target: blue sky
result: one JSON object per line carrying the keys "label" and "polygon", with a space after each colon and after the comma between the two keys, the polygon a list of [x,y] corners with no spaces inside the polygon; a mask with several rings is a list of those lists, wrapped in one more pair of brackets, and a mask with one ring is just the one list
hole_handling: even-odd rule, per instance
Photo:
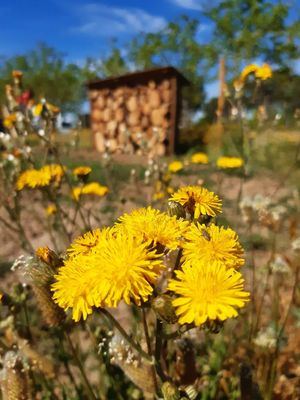
{"label": "blue sky", "polygon": [[66,53],[71,60],[79,60],[87,56],[96,57],[106,51],[113,37],[118,39],[122,45],[132,36],[142,31],[156,31],[164,27],[167,22],[184,13],[194,16],[199,16],[202,0],[162,0],[158,1],[144,0],[129,0],[125,1],[119,0],[43,0],[13,0],[5,1],[1,0],[0,5],[1,25],[0,56],[8,56],[23,52],[34,47],[37,42],[43,41]]}
{"label": "blue sky", "polygon": [[[116,38],[121,47],[125,46],[129,39],[140,32],[154,32],[164,27],[167,22],[183,14],[201,18],[200,9],[208,0],[102,0],[0,0],[0,14],[1,18],[0,37],[0,57],[8,57],[19,53],[23,53],[35,47],[38,42],[45,42],[64,53],[68,61],[80,63],[88,56],[95,58],[105,55],[110,47],[112,38]],[[204,38],[208,36],[210,28],[207,21],[203,20],[199,30],[199,37]],[[217,83],[208,84],[206,88],[211,97],[217,94]],[[300,61],[296,66],[300,73]]]}

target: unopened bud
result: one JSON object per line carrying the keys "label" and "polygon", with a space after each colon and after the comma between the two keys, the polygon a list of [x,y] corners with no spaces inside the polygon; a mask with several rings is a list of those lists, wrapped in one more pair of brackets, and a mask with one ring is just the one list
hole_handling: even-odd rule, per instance
{"label": "unopened bud", "polygon": [[178,400],[180,399],[180,395],[179,391],[175,385],[174,385],[170,382],[164,382],[161,388],[164,400]]}
{"label": "unopened bud", "polygon": [[169,201],[168,204],[168,215],[172,216],[176,216],[178,219],[181,218],[186,218],[186,213],[184,207],[180,204],[174,201]]}
{"label": "unopened bud", "polygon": [[178,318],[175,312],[175,310],[172,304],[172,299],[170,296],[166,295],[161,295],[157,297],[152,301],[152,306],[158,317],[162,320],[170,324],[173,324],[177,322]]}
{"label": "unopened bud", "polygon": [[56,253],[52,250],[46,246],[44,247],[39,247],[36,251],[36,256],[43,262],[51,267],[55,269],[61,266],[62,266],[62,261]]}

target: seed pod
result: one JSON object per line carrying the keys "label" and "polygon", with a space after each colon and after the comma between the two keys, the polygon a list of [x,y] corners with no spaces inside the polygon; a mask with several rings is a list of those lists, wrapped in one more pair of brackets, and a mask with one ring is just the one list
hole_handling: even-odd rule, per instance
{"label": "seed pod", "polygon": [[3,381],[1,386],[2,392],[4,399],[9,400],[31,400],[30,389],[29,381],[27,372],[25,371],[23,363],[21,358],[16,352],[10,351],[5,354],[3,365]]}

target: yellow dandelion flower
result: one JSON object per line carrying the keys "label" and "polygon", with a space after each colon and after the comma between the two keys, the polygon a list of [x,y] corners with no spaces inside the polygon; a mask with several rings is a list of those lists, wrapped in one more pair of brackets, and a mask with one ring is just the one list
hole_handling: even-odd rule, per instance
{"label": "yellow dandelion flower", "polygon": [[66,168],[65,167],[58,164],[48,164],[50,165],[46,165],[40,169],[41,174],[49,174],[50,176],[50,180],[52,180],[57,184],[59,184],[62,178],[65,173]]}
{"label": "yellow dandelion flower", "polygon": [[89,173],[93,170],[88,166],[80,166],[73,169],[73,174],[80,177],[83,176],[87,176],[85,175],[91,174]]}
{"label": "yellow dandelion flower", "polygon": [[174,201],[180,204],[196,219],[201,215],[217,216],[215,215],[221,212],[222,207],[222,203],[218,196],[205,188],[198,186],[187,186],[183,187],[173,194],[169,200]]}
{"label": "yellow dandelion flower", "polygon": [[80,255],[87,255],[92,252],[93,249],[99,244],[101,240],[105,240],[109,234],[112,234],[112,228],[104,228],[101,230],[97,228],[91,231],[87,232],[83,235],[75,239],[67,250],[69,257],[76,257]]}
{"label": "yellow dandelion flower", "polygon": [[228,169],[241,168],[244,164],[244,162],[242,158],[236,157],[219,157],[216,164],[217,164],[218,167],[224,169]]}
{"label": "yellow dandelion flower", "polygon": [[3,123],[5,127],[9,129],[12,128],[17,119],[16,113],[11,113],[13,114],[10,114],[6,117],[4,118]]}
{"label": "yellow dandelion flower", "polygon": [[183,163],[180,161],[175,161],[171,162],[168,166],[168,171],[172,173],[176,173],[183,169]]}
{"label": "yellow dandelion flower", "polygon": [[158,245],[174,250],[179,246],[184,233],[187,229],[188,223],[187,221],[179,220],[174,216],[170,216],[158,210],[149,207],[147,208],[142,208],[135,210],[129,214],[125,214],[119,218],[122,226],[134,236],[143,238],[143,240],[155,246]]}
{"label": "yellow dandelion flower", "polygon": [[186,232],[185,237],[186,240],[183,245],[183,257],[187,264],[192,264],[198,260],[200,261],[209,267],[221,265],[224,265],[228,268],[238,268],[244,264],[243,253],[243,249],[239,242],[237,234],[231,229],[217,226],[214,224],[207,226],[197,223],[198,224],[191,224]]}
{"label": "yellow dandelion flower", "polygon": [[242,70],[241,76],[240,74],[240,79],[243,80],[249,75],[252,73],[255,73],[259,67],[255,64],[251,64],[247,66]]}
{"label": "yellow dandelion flower", "polygon": [[34,169],[30,169],[25,171],[18,177],[16,185],[17,190],[22,190],[27,187],[28,188],[33,188],[31,189],[48,186],[50,184],[51,178],[49,171],[42,171]]}
{"label": "yellow dandelion flower", "polygon": [[224,265],[219,265],[215,268],[208,268],[205,264],[200,263],[190,266],[183,265],[182,270],[175,271],[177,279],[170,280],[167,288],[178,296],[173,302],[180,324],[189,324],[194,323],[197,327],[203,324],[208,320],[224,320],[238,316],[237,308],[242,308],[249,299],[249,293],[244,291],[244,280],[239,272],[233,269],[229,269]]}
{"label": "yellow dandelion flower", "polygon": [[255,77],[262,80],[266,80],[272,77],[272,71],[271,66],[265,63],[255,71]]}
{"label": "yellow dandelion flower", "polygon": [[116,307],[122,299],[128,304],[133,302],[140,306],[142,301],[146,301],[153,291],[153,286],[156,282],[163,267],[162,261],[154,250],[149,250],[147,243],[143,243],[140,238],[134,237],[124,230],[117,230],[113,229],[112,233],[107,232],[104,240],[95,246],[92,252],[85,255],[81,254],[66,260],[64,266],[60,268],[52,288],[54,292],[53,298],[59,306],[65,309],[72,308],[74,321],[80,320],[81,316],[85,319],[92,311],[92,307]]}
{"label": "yellow dandelion flower", "polygon": [[46,209],[46,214],[49,216],[53,215],[57,212],[57,208],[55,204],[49,204]]}
{"label": "yellow dandelion flower", "polygon": [[208,158],[207,154],[206,154],[202,152],[198,152],[198,153],[193,154],[191,158],[191,162],[197,164],[208,164],[209,161]]}
{"label": "yellow dandelion flower", "polygon": [[83,186],[75,187],[73,190],[73,197],[77,202],[81,195],[93,195],[101,197],[105,196],[108,192],[108,188],[105,186],[100,185],[98,182],[92,182]]}

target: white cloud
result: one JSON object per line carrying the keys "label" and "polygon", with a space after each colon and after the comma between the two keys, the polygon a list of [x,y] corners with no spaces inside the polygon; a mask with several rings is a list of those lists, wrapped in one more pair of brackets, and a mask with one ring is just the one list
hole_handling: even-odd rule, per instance
{"label": "white cloud", "polygon": [[90,3],[82,6],[77,9],[76,13],[80,22],[78,26],[72,31],[94,36],[112,36],[120,34],[133,34],[141,32],[154,32],[163,28],[167,22],[163,17],[152,15],[141,9],[137,8],[124,8],[107,6],[102,4]]}
{"label": "white cloud", "polygon": [[170,1],[174,4],[180,7],[191,10],[198,10],[198,11],[202,10],[201,0],[168,0]]}

